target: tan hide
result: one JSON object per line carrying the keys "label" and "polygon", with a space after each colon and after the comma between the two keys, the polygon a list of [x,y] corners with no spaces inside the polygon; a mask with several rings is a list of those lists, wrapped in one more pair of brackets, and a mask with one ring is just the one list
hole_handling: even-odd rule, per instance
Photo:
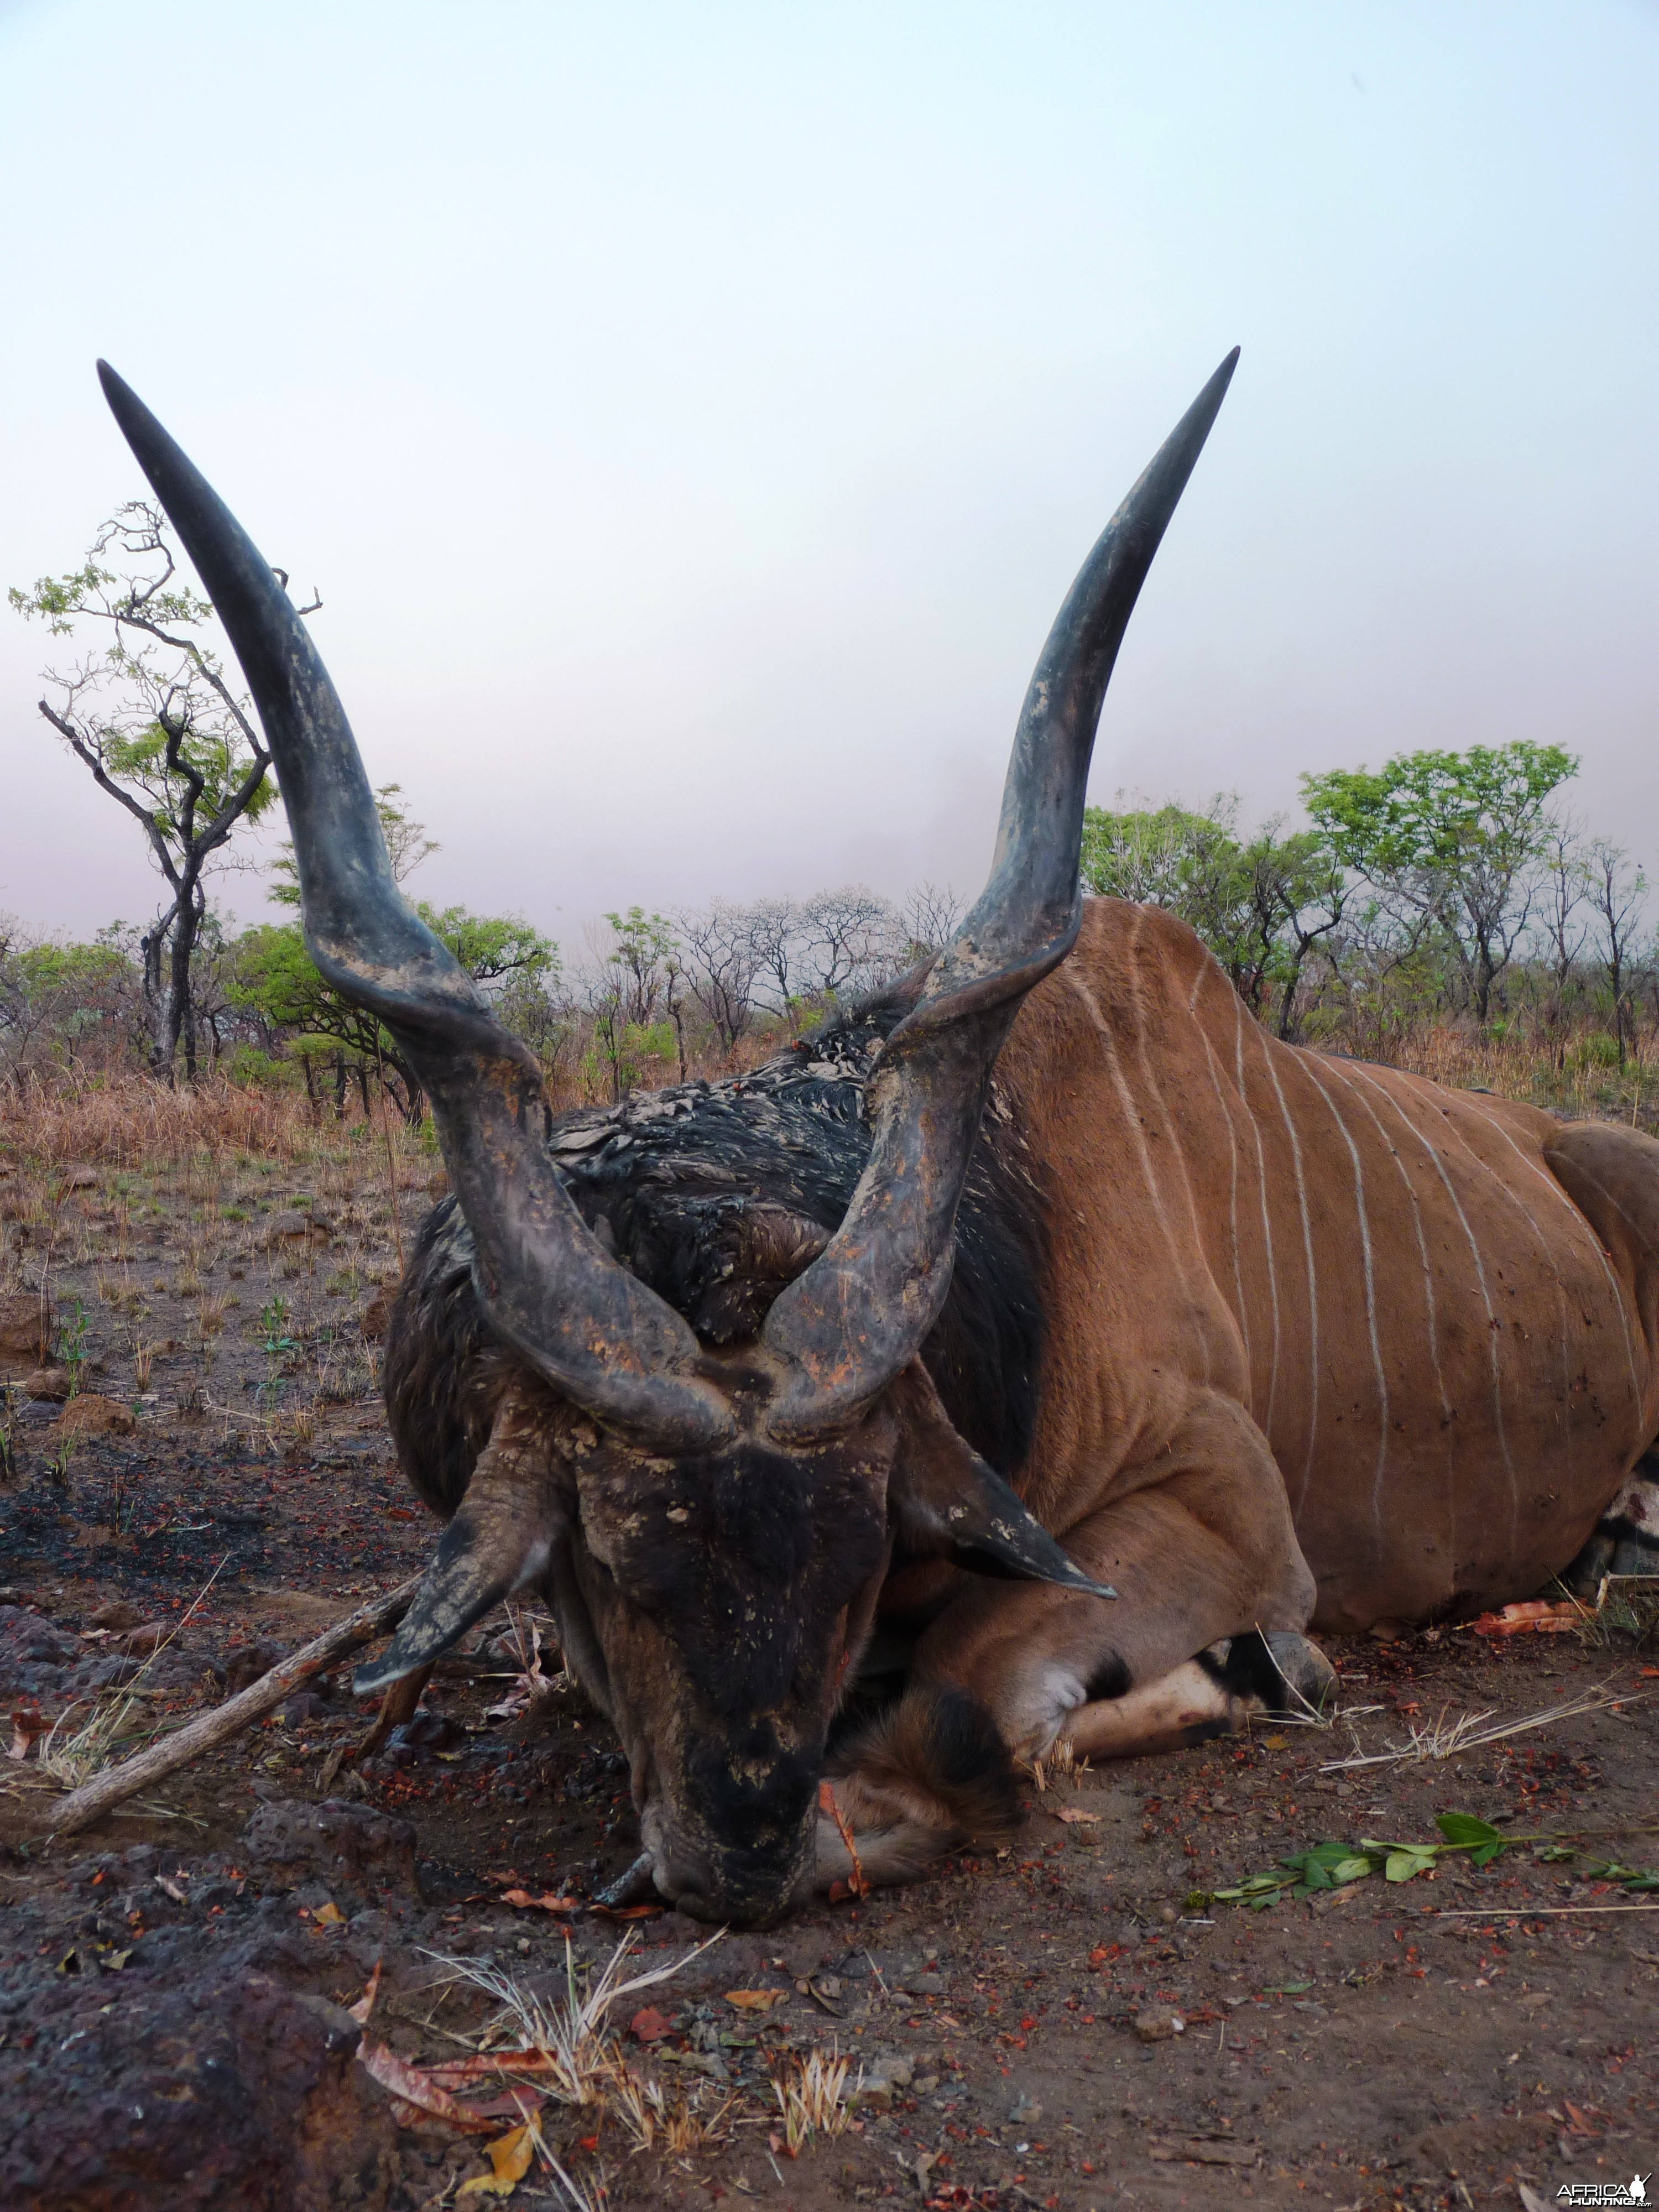
{"label": "tan hide", "polygon": [[1177,1616],[1169,1648],[1132,1652],[1136,1680],[1235,1629],[1310,1624],[1296,1546],[1313,1574],[1312,1626],[1335,1631],[1464,1613],[1528,1593],[1569,1563],[1658,1426],[1654,1343],[1659,1232],[1659,1144],[1613,1125],[1565,1126],[1540,1110],[1277,1042],[1248,1016],[1217,963],[1187,927],[1155,910],[1091,902],[1077,951],[1024,1007],[998,1067],[992,1109],[1025,1136],[1050,1231],[1049,1330],[1035,1445],[1015,1486],[1087,1568],[1124,1590],[1113,1641],[1139,1646],[1136,1601]]}

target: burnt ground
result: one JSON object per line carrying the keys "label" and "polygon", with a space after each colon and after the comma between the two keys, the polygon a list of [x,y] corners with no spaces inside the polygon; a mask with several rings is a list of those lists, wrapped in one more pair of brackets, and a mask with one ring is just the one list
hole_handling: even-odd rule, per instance
{"label": "burnt ground", "polygon": [[[542,2107],[544,2136],[586,2201],[625,2209],[750,2198],[808,2209],[885,2201],[927,2206],[1507,2205],[1659,2167],[1659,1894],[1634,1893],[1520,1844],[1484,1872],[1456,1859],[1406,1885],[1376,1880],[1261,1911],[1187,1902],[1322,1840],[1433,1839],[1437,1813],[1469,1811],[1523,1837],[1587,1830],[1584,1849],[1639,1865],[1659,1863],[1657,1654],[1564,1635],[1497,1644],[1453,1631],[1331,1644],[1347,1718],[1049,1780],[1012,1851],[953,1861],[915,1889],[813,1910],[771,1935],[732,1935],[614,2014],[628,2063],[681,2119],[676,2148],[637,2151],[618,2104]],[[567,1936],[580,1983],[629,1936],[645,1969],[683,1958],[705,1934],[672,1914],[617,1921],[506,1903],[504,1892],[586,1899],[634,1855],[626,1771],[602,1721],[563,1687],[528,1712],[486,1713],[518,1702],[498,1616],[428,1693],[423,1715],[362,1771],[330,1760],[364,1725],[339,1680],[82,1836],[44,1843],[34,1823],[53,1793],[32,1758],[0,1763],[0,2202],[56,2212],[435,2206],[490,2171],[477,2136],[402,2111],[361,2061],[378,2044],[422,2064],[465,2057],[499,2006],[467,1976],[493,1972],[546,2004],[565,1986]],[[57,1401],[12,1393],[10,1486],[0,1493],[0,1696],[23,1723],[130,1700],[130,1736],[198,1708],[420,1563],[432,1539],[391,1463],[360,1316],[393,1262],[389,1212],[252,1164],[249,1204],[152,1177],[140,1229],[111,1175],[52,1191],[52,1297],[82,1397],[107,1399],[134,1425],[79,1438]],[[1322,1773],[1350,1751],[1396,1742],[1444,1711],[1521,1717],[1610,1682],[1632,1701],[1445,1759]],[[811,2051],[835,2048],[865,2077],[848,2127],[787,2155],[770,2085]],[[21,1239],[8,1287],[40,1287],[40,1243]],[[515,2201],[572,2203],[550,2174],[532,2171]],[[368,2031],[347,2010],[382,1973]],[[146,1666],[143,1629],[160,1621],[173,1636]],[[766,2010],[732,2003],[732,1991],[781,1991]]]}

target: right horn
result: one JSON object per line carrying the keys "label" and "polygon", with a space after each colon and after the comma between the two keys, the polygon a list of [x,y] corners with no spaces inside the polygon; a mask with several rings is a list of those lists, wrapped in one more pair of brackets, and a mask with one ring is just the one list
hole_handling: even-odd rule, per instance
{"label": "right horn", "polygon": [[205,479],[118,375],[101,362],[98,370],[109,405],[195,566],[240,659],[273,755],[294,839],[307,945],[325,979],[387,1024],[429,1095],[447,1169],[475,1245],[477,1287],[490,1324],[538,1372],[595,1417],[617,1423],[665,1451],[709,1449],[729,1437],[736,1424],[726,1402],[701,1374],[698,1340],[684,1319],[608,1255],[586,1226],[544,1149],[547,1118],[540,1069],[532,1054],[495,1022],[469,976],[403,898],[392,875],[373,796],[347,718],[312,639],[270,568]]}
{"label": "right horn", "polygon": [[990,880],[957,939],[934,965],[917,1006],[887,1040],[869,1086],[867,1109],[875,1129],[871,1157],[840,1228],[826,1249],[773,1304],[762,1334],[791,1371],[769,1424],[781,1440],[799,1440],[849,1420],[909,1363],[937,1320],[951,1282],[956,1212],[996,1057],[1023,997],[1069,952],[1081,922],[1080,847],[1089,767],[1107,683],[1143,580],[1220,406],[1238,358],[1237,348],[1224,360],[1119,509],[1085,563],[1054,623],[1028,690],[1012,749]]}

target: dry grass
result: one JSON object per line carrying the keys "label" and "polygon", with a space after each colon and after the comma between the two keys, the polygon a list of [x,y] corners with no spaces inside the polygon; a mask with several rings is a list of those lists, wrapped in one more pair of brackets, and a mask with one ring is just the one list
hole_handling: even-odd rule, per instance
{"label": "dry grass", "polygon": [[626,1935],[599,1975],[584,1989],[567,1938],[564,1996],[547,2004],[528,1994],[490,1961],[429,1954],[452,1979],[468,1982],[495,1999],[499,2008],[477,2039],[478,2049],[496,2061],[503,2075],[510,2075],[515,2062],[533,2061],[535,2084],[572,2108],[608,2105],[619,2069],[626,2071],[625,2063],[606,2030],[610,2013],[623,1999],[667,1981],[722,1938],[722,1929],[670,1965],[624,1978],[623,1972],[636,1939]]}
{"label": "dry grass", "polygon": [[1593,1607],[1577,1602],[1583,1619],[1574,1632],[1581,1642],[1594,1648],[1610,1649],[1633,1647],[1638,1650],[1659,1640],[1659,1577],[1609,1574],[1601,1578]]}
{"label": "dry grass", "polygon": [[669,2091],[659,2081],[643,2079],[620,2061],[610,2083],[610,2105],[628,2133],[635,2153],[656,2150],[675,2157],[718,2147],[731,2138],[731,2118],[738,2101],[734,2094],[714,2101],[708,2085],[699,2081],[688,2090],[678,2082]]}
{"label": "dry grass", "polygon": [[1357,1747],[1350,1757],[1322,1765],[1320,1772],[1335,1772],[1402,1763],[1443,1759],[1522,1734],[1591,1713],[1614,1710],[1641,1701],[1647,1692],[1614,1691],[1606,1683],[1565,1703],[1492,1725],[1493,1709],[1452,1717],[1448,1708],[1423,1725],[1411,1724],[1404,1744],[1390,1744],[1379,1753],[1364,1753]]}
{"label": "dry grass", "polygon": [[849,2095],[848,2083],[852,2062],[833,2047],[829,2054],[815,2051],[793,2066],[787,2075],[773,2078],[772,2087],[782,2122],[782,2147],[792,2160],[817,2136],[835,2136],[845,2131],[852,2118],[852,2106],[863,2079],[862,2070]]}

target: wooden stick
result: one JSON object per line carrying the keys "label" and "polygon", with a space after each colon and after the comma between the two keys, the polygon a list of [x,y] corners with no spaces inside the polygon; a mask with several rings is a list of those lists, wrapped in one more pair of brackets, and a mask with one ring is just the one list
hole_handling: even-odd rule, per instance
{"label": "wooden stick", "polygon": [[1526,1918],[1591,1913],[1659,1911],[1659,1905],[1620,1904],[1617,1905],[1583,1905],[1557,1907],[1536,1906],[1496,1906],[1477,1909],[1437,1910],[1434,1917],[1489,1919],[1503,1917]]}
{"label": "wooden stick", "polygon": [[156,1783],[233,1738],[278,1707],[295,1688],[355,1647],[393,1630],[407,1611],[423,1577],[416,1574],[393,1590],[370,1600],[236,1696],[72,1791],[41,1816],[40,1825],[51,1834],[75,1833],[137,1791]]}

